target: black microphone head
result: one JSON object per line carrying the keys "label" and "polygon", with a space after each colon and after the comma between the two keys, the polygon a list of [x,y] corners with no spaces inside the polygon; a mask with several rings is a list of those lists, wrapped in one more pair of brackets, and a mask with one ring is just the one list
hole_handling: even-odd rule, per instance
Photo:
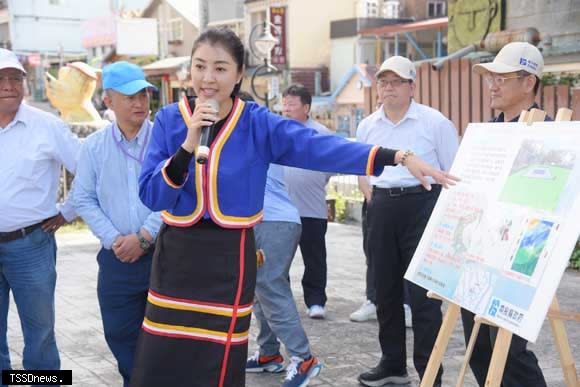
{"label": "black microphone head", "polygon": [[209,99],[205,101],[205,103],[210,105],[216,112],[216,113],[219,112],[219,102],[213,99]]}

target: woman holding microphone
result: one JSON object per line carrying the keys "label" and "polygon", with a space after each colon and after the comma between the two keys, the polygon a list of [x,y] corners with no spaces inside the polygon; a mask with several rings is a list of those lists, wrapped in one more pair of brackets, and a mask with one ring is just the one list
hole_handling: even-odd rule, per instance
{"label": "woman holding microphone", "polygon": [[[427,187],[426,175],[446,187],[457,179],[423,162],[410,151],[392,150],[349,141],[336,136],[322,136],[294,121],[274,114],[254,103],[241,101],[237,96],[244,72],[244,48],[239,38],[228,29],[209,29],[200,35],[193,45],[191,63],[191,77],[196,98],[166,106],[156,115],[151,142],[145,159],[140,180],[140,198],[152,211],[161,211],[164,224],[159,234],[153,261],[150,288],[145,318],[137,349],[131,387],[160,386],[245,387],[245,370],[249,330],[257,266],[257,257],[252,229],[261,220],[267,170],[270,162],[302,168],[361,175],[379,174],[385,165],[402,164]],[[311,365],[305,364],[295,381],[286,381],[285,386],[303,385]],[[197,150],[208,145],[207,159]]]}

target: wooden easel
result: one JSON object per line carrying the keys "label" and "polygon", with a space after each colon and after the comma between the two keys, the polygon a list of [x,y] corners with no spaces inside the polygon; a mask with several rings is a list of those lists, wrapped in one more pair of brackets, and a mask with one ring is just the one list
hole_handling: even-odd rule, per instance
{"label": "wooden easel", "polygon": [[[564,323],[565,320],[580,322],[580,313],[560,311],[558,300],[554,297],[547,316],[549,320],[557,350],[560,356],[560,361],[567,387],[576,387],[580,386],[575,364]],[[419,387],[432,387],[441,364],[448,344],[459,317],[461,309],[459,305],[447,300],[449,304],[445,315],[424,375]],[[498,331],[485,383],[485,387],[500,387],[513,333],[506,329],[498,327]],[[474,324],[460,373],[455,387],[463,386],[464,378],[481,324],[496,326],[496,325],[477,315],[474,320]],[[546,115],[544,111],[536,109],[529,111],[522,111],[518,122],[526,122],[529,126],[534,122],[543,121]],[[570,121],[572,116],[572,110],[565,108],[560,108],[557,113],[555,121]],[[438,296],[429,291],[428,296],[433,298],[442,299]]]}

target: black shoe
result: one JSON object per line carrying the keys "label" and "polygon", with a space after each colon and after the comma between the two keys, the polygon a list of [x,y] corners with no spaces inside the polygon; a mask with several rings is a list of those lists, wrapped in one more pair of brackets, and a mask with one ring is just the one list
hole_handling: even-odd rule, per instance
{"label": "black shoe", "polygon": [[380,362],[378,365],[370,370],[359,375],[358,380],[362,385],[370,387],[378,387],[387,384],[401,385],[406,384],[410,382],[408,375],[405,371],[397,373],[392,372],[387,369]]}

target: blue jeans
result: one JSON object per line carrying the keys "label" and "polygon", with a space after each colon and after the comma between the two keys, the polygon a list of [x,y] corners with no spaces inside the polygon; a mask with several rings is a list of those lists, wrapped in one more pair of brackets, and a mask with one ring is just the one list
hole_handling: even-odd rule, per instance
{"label": "blue jeans", "polygon": [[309,342],[303,329],[291,289],[289,279],[289,271],[301,234],[301,225],[294,223],[288,222],[266,221],[254,227],[256,243],[256,247],[263,250],[265,255],[265,263],[258,269],[255,293],[254,312],[259,324],[260,329],[257,341],[260,348],[260,354],[267,356],[278,354],[280,350],[280,340],[285,346],[289,356],[296,356],[304,359],[310,356]]}
{"label": "blue jeans", "polygon": [[54,332],[55,316],[54,296],[56,280],[56,244],[54,235],[45,233],[40,227],[26,236],[19,239],[7,242],[0,242],[0,370],[7,370],[12,369],[7,344],[7,323],[9,292],[12,291],[19,315],[24,338],[23,367],[28,370],[60,370],[60,360]]}
{"label": "blue jeans", "polygon": [[112,251],[102,248],[98,254],[97,259],[99,266],[97,290],[99,304],[103,323],[103,327],[106,341],[118,364],[118,369],[123,378],[125,387],[129,385],[137,340],[145,314],[152,258],[152,253],[141,256],[135,263],[124,263],[119,260]]}

